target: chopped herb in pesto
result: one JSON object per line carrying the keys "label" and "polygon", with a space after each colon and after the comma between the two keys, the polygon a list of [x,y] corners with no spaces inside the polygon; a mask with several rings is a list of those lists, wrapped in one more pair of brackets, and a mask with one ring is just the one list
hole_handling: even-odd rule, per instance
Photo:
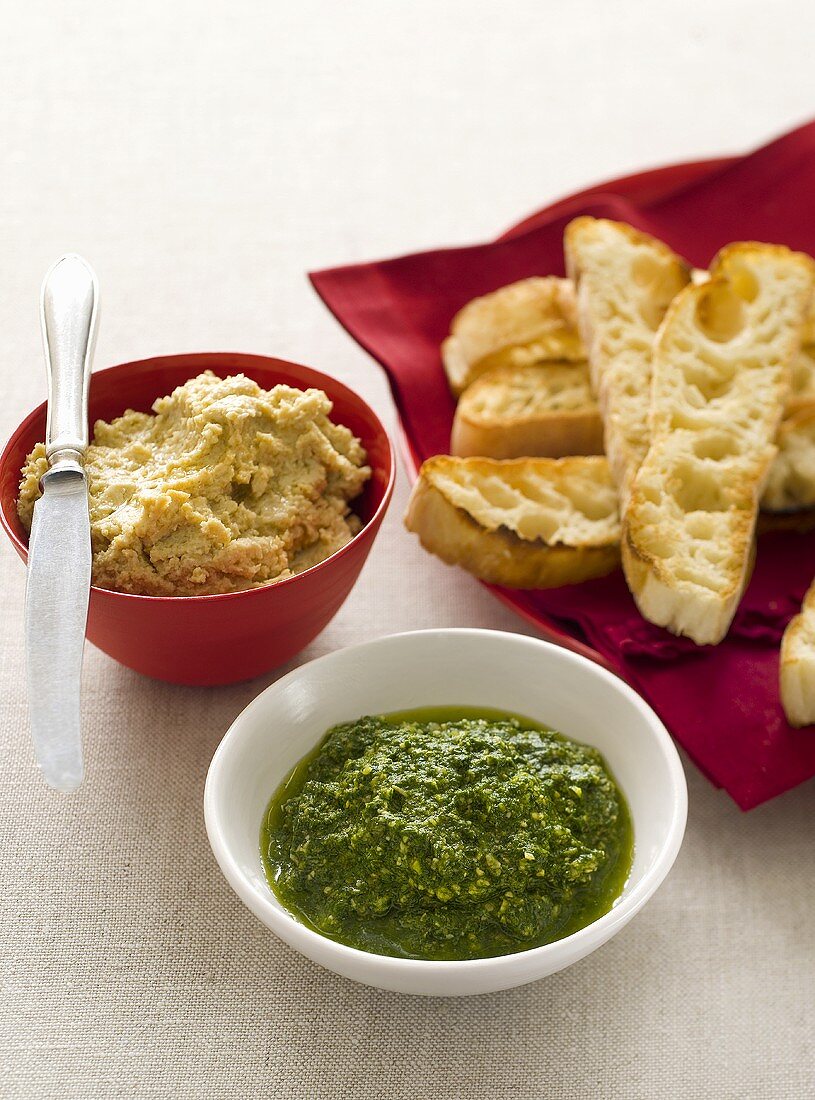
{"label": "chopped herb in pesto", "polygon": [[302,761],[272,799],[261,832],[262,855],[269,882],[283,904],[298,918],[325,935],[364,950],[410,958],[470,959],[511,953],[559,939],[588,924],[610,909],[628,877],[632,854],[631,824],[625,801],[598,752],[530,722],[502,714],[445,708],[361,719],[334,727],[315,751]]}

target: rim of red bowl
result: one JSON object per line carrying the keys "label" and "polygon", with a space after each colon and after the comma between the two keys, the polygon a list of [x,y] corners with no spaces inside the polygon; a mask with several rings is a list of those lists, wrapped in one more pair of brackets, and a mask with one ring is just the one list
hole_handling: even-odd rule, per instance
{"label": "rim of red bowl", "polygon": [[[348,553],[370,526],[382,518],[390,502],[395,484],[396,466],[393,444],[379,417],[370,406],[357,392],[335,378],[311,367],[276,357],[253,353],[208,351],[156,356],[112,365],[93,372],[91,379],[111,371],[151,364],[159,365],[163,362],[180,358],[197,358],[214,361],[221,357],[251,359],[269,364],[279,364],[308,372],[317,379],[324,379],[333,389],[342,391],[354,401],[358,402],[373,422],[387,446],[388,467],[386,484],[380,500],[373,513],[351,540],[322,561],[291,577],[234,592],[176,596],[158,596],[123,592],[91,585],[91,589],[109,596],[135,600],[162,601],[169,602],[182,601],[186,604],[201,601],[232,600],[288,586],[327,567],[330,563]],[[43,402],[26,416],[11,434],[0,456],[0,469],[5,468],[10,450],[36,419],[47,412],[47,402]],[[27,555],[29,542],[20,538],[10,525],[4,508],[0,506],[0,523],[13,544]]]}

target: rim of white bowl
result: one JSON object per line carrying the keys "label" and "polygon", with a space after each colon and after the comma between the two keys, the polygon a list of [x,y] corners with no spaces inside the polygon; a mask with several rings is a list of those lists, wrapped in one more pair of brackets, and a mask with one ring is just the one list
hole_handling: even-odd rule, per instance
{"label": "rim of white bowl", "polygon": [[[678,752],[664,724],[642,697],[626,682],[598,664],[566,648],[544,640],[512,632],[477,628],[431,628],[388,635],[331,652],[299,666],[267,687],[236,716],[213,755],[206,778],[204,797],[204,818],[210,846],[227,881],[244,904],[275,932],[279,927],[281,940],[297,939],[303,944],[313,943],[341,959],[375,961],[387,972],[411,971],[415,974],[446,972],[460,974],[511,965],[511,960],[556,958],[567,944],[576,948],[583,944],[600,946],[633,917],[653,895],[669,873],[683,841],[687,817],[687,783]],[[612,685],[632,702],[652,731],[667,766],[672,804],[672,812],[666,838],[654,862],[634,888],[602,916],[576,932],[547,944],[501,955],[469,960],[435,960],[409,959],[356,949],[310,929],[284,908],[279,908],[247,880],[224,840],[215,808],[216,790],[222,763],[241,734],[239,727],[250,711],[260,707],[265,696],[296,678],[304,668],[328,662],[340,654],[359,653],[396,640],[429,635],[462,635],[482,637],[487,644],[513,644],[554,651]]]}

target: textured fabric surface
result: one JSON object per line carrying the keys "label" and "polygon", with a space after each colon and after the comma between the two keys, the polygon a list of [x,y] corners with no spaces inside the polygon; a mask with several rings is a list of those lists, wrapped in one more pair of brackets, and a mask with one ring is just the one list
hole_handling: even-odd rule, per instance
{"label": "textured fabric surface", "polygon": [[[356,388],[392,423],[391,401],[381,374],[329,317],[303,278],[307,269],[490,236],[560,193],[649,164],[742,150],[801,120],[812,110],[809,48],[815,17],[806,3],[667,1],[654,20],[650,4],[519,1],[502,9],[480,2],[388,4],[146,2],[101,5],[80,1],[17,6],[6,16],[0,47],[2,330],[0,433],[4,438],[45,390],[35,302],[41,276],[59,252],[77,248],[98,269],[104,297],[96,366],[165,352],[225,348],[287,355],[333,373]],[[240,905],[216,868],[204,835],[201,804],[207,762],[230,721],[267,681],[208,691],[148,682],[89,648],[84,672],[88,782],[76,796],[64,799],[42,789],[27,740],[21,640],[24,571],[7,545],[0,548],[0,1095],[12,1099],[115,1097],[437,1100],[807,1097],[815,1092],[812,784],[744,816],[691,768],[688,836],[673,873],[647,908],[610,945],[564,973],[518,991],[474,999],[424,1000],[373,991],[325,973],[281,944]],[[362,578],[338,618],[301,659],[395,630],[450,624],[526,630],[477,585],[424,555],[400,525],[405,478]]]}

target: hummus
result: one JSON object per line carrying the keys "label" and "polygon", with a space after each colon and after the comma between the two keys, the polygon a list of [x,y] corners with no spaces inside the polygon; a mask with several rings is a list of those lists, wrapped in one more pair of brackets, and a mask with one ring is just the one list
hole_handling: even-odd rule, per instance
{"label": "hummus", "polygon": [[[267,392],[242,374],[222,379],[208,370],[154,403],[152,414],[129,410],[110,423],[97,421],[85,461],[89,490],[94,585],[123,592],[162,596],[198,595],[239,591],[284,579],[320,562],[347,543],[361,526],[349,506],[370,477],[365,450],[351,431],[328,420],[333,405],[324,391],[279,385]],[[22,472],[17,512],[28,531],[42,476],[48,467],[42,443],[29,454]]]}

